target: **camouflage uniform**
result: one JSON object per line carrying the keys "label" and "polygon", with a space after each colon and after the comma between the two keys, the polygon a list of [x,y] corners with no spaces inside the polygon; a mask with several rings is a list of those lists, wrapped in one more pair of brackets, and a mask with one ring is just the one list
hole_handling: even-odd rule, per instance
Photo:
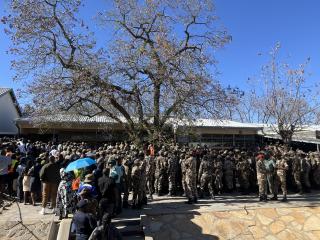
{"label": "camouflage uniform", "polygon": [[233,185],[234,170],[235,168],[234,164],[231,159],[230,156],[226,156],[223,166],[225,183],[226,183],[226,187],[228,191],[232,191],[234,186]]}
{"label": "camouflage uniform", "polygon": [[241,190],[245,193],[247,193],[249,190],[250,185],[249,181],[250,173],[250,164],[247,160],[246,157],[242,151],[241,158],[240,156],[239,161],[236,166],[238,179],[240,186]]}
{"label": "camouflage uniform", "polygon": [[181,168],[181,173],[182,177],[181,182],[184,193],[185,196],[186,194],[187,189],[186,184],[186,157],[184,153],[183,152],[180,156],[180,161],[179,161]]}
{"label": "camouflage uniform", "polygon": [[299,158],[297,157],[296,157],[291,160],[293,160],[292,165],[293,163],[292,167],[293,175],[295,183],[299,192],[302,193],[301,175],[301,170],[302,170],[301,166],[301,162]]}
{"label": "camouflage uniform", "polygon": [[173,195],[176,194],[176,189],[177,173],[179,166],[179,161],[177,156],[176,153],[173,153],[168,156],[168,172],[169,190],[169,195]]}
{"label": "camouflage uniform", "polygon": [[163,155],[165,155],[164,152],[160,151],[160,157],[159,155],[156,159],[156,163],[155,186],[155,192],[159,195],[163,194],[164,186],[167,184],[165,184],[168,179],[167,178],[167,171],[168,167],[167,158]]}
{"label": "camouflage uniform", "polygon": [[285,157],[286,158],[278,159],[276,162],[276,183],[275,194],[279,193],[278,192],[279,184],[281,187],[281,188],[283,195],[283,201],[286,201],[287,193],[286,174],[289,167],[287,163],[287,158]]}
{"label": "camouflage uniform", "polygon": [[217,156],[217,157],[214,161],[214,174],[215,178],[214,182],[215,188],[218,192],[220,194],[223,187],[223,181],[222,183],[223,175],[223,165],[222,161],[221,156]]}
{"label": "camouflage uniform", "polygon": [[212,199],[213,198],[214,198],[213,178],[214,166],[213,160],[210,156],[206,155],[204,155],[202,160],[200,164],[198,178],[198,182],[200,182],[200,193],[201,197],[203,197],[204,191],[206,186],[208,186],[209,191]]}
{"label": "camouflage uniform", "polygon": [[196,160],[190,153],[185,160],[186,174],[185,178],[186,184],[186,195],[188,198],[188,203],[197,202],[197,198],[198,198],[196,185],[197,179],[197,173]]}
{"label": "camouflage uniform", "polygon": [[142,171],[141,167],[142,163],[140,160],[136,159],[134,162],[132,169],[132,173],[131,174],[133,195],[132,200],[132,206],[133,208],[140,207],[142,203],[141,185],[142,177]]}
{"label": "camouflage uniform", "polygon": [[156,167],[155,161],[154,157],[150,156],[146,156],[145,161],[146,159],[146,176],[147,188],[149,195],[149,196],[151,200],[153,199],[152,195],[154,192],[155,171]]}
{"label": "camouflage uniform", "polygon": [[256,163],[257,179],[259,187],[259,194],[260,200],[267,200],[267,173],[266,166],[263,159],[259,158]]}

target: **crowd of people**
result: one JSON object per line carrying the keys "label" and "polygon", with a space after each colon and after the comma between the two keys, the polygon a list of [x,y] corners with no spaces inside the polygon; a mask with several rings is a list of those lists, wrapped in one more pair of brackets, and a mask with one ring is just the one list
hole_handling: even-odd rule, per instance
{"label": "crowd of people", "polygon": [[[260,201],[277,200],[280,188],[282,193],[282,201],[287,201],[287,189],[302,194],[320,186],[320,156],[318,152],[304,152],[298,149],[289,149],[282,145],[276,144],[253,150],[237,149],[216,149],[200,145],[193,147],[170,144],[156,147],[151,144],[146,144],[141,147],[128,143],[104,144],[92,147],[85,143],[76,143],[70,142],[58,143],[9,139],[3,138],[0,142],[0,193],[15,196],[20,203],[36,205],[40,201],[42,207],[40,214],[54,213],[62,219],[73,213],[73,224],[77,239],[121,239],[121,235],[111,223],[111,219],[121,213],[122,209],[130,207],[138,210],[149,201],[153,201],[153,195],[167,195],[172,196],[185,195],[189,204],[197,203],[198,198],[214,198],[218,194],[230,193],[236,191],[243,194],[258,193]],[[65,170],[69,164],[81,158],[90,158],[95,160],[96,164],[70,171]],[[128,199],[130,191],[132,198]]]}

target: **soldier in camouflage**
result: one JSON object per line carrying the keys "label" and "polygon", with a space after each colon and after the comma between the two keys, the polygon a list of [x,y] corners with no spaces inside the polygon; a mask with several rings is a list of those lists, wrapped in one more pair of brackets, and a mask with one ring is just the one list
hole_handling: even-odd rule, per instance
{"label": "soldier in camouflage", "polygon": [[215,189],[217,190],[218,194],[222,194],[221,193],[223,186],[223,165],[222,158],[219,154],[214,161],[214,177],[215,177],[214,181]]}
{"label": "soldier in camouflage", "polygon": [[298,156],[294,156],[291,151],[292,169],[293,175],[296,186],[299,193],[302,194],[303,192],[301,180],[301,172],[302,170],[300,156],[301,153],[298,154]]}
{"label": "soldier in camouflage", "polygon": [[167,172],[168,166],[166,155],[168,154],[162,150],[159,152],[159,156],[156,159],[156,171],[155,178],[155,192],[160,196],[162,195],[164,191],[164,187],[167,180],[167,176],[168,170]]}
{"label": "soldier in camouflage", "polygon": [[275,196],[277,196],[279,185],[280,185],[283,194],[283,198],[282,201],[287,201],[287,190],[286,177],[289,166],[287,162],[289,160],[288,156],[285,155],[284,157],[280,157],[280,158],[276,160],[276,166],[275,164],[276,172],[276,181]]}
{"label": "soldier in camouflage", "polygon": [[260,201],[267,201],[267,171],[266,166],[264,161],[265,157],[263,153],[260,153],[257,157],[256,167],[257,175],[257,179],[259,187],[259,195]]}
{"label": "soldier in camouflage", "polygon": [[176,150],[173,150],[168,156],[168,175],[169,187],[169,191],[168,195],[170,196],[174,196],[176,193],[176,188],[177,174],[179,167],[179,161]]}
{"label": "soldier in camouflage", "polygon": [[183,149],[180,155],[180,158],[179,163],[181,167],[181,183],[183,190],[183,195],[186,196],[187,187],[186,186],[186,154],[184,149]]}
{"label": "soldier in camouflage", "polygon": [[249,184],[250,170],[250,164],[247,159],[246,153],[245,152],[241,152],[239,157],[238,162],[236,166],[238,179],[240,186],[241,192],[244,194],[248,194],[249,192],[250,182]]}
{"label": "soldier in camouflage", "polygon": [[155,177],[154,178],[155,174],[156,165],[154,157],[150,155],[150,153],[148,150],[146,157],[145,156],[146,166],[146,180],[147,188],[149,195],[150,200],[153,200],[154,187]]}
{"label": "soldier in camouflage", "polygon": [[195,203],[197,203],[197,197],[198,199],[197,190],[197,166],[196,167],[197,162],[195,158],[194,156],[193,158],[192,152],[189,151],[187,154],[185,161],[186,174],[185,178],[186,184],[186,195],[188,199],[188,200],[186,203],[190,204]]}
{"label": "soldier in camouflage", "polygon": [[205,188],[208,187],[211,198],[214,199],[214,194],[213,181],[214,163],[212,158],[213,157],[207,154],[208,155],[204,155],[202,160],[200,164],[198,177],[198,181],[200,184],[200,198],[203,198],[204,194]]}
{"label": "soldier in camouflage", "polygon": [[224,179],[226,184],[226,188],[228,192],[232,192],[234,186],[233,185],[234,172],[235,168],[233,161],[231,159],[230,155],[227,155],[225,158],[223,167],[223,171]]}

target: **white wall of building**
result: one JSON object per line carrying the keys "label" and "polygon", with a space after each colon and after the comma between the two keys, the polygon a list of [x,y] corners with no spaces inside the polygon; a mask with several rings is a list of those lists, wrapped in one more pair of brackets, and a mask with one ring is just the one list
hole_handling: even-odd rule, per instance
{"label": "white wall of building", "polygon": [[18,134],[18,129],[15,124],[14,120],[19,117],[19,113],[18,113],[11,96],[9,91],[3,95],[1,96],[0,97],[0,134],[3,135],[13,135]]}

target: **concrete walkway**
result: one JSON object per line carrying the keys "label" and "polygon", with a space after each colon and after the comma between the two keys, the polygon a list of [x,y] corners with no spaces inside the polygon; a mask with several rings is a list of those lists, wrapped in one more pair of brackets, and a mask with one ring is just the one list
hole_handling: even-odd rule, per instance
{"label": "concrete walkway", "polygon": [[[263,225],[262,231],[259,236],[266,236],[269,230],[269,227],[264,226],[257,216],[261,218],[269,212],[275,213],[267,222],[281,229],[282,224],[288,224],[285,222],[278,223],[273,219],[277,219],[278,209],[292,209],[287,213],[300,217],[300,223],[304,222],[308,222],[309,226],[305,228],[310,230],[310,221],[315,221],[320,215],[318,207],[320,203],[320,192],[314,192],[306,195],[290,194],[288,197],[289,202],[283,203],[279,201],[259,202],[256,195],[242,196],[244,195],[227,195],[217,196],[215,200],[207,199],[200,199],[198,204],[189,205],[184,203],[186,199],[182,197],[158,197],[154,196],[154,200],[149,202],[142,210],[124,209],[122,214],[115,219],[113,221],[118,228],[130,235],[126,239],[143,239],[142,228],[145,232],[147,238],[152,237],[159,239],[188,239],[187,234],[183,237],[174,231],[170,232],[170,226],[174,226],[182,231],[188,232],[188,229],[193,229],[199,239],[215,239],[209,234],[218,233],[216,236],[220,239],[230,239],[226,233],[231,231],[236,226],[246,229],[254,220],[255,228],[251,227],[252,231],[248,232],[246,238],[237,238],[240,239],[256,239],[255,234],[258,234],[260,223]],[[41,205],[36,206],[19,204],[15,203],[0,214],[0,239],[28,240],[35,239],[46,239],[46,237],[50,223],[58,219],[52,214],[40,215]],[[157,238],[158,233],[168,232],[171,234]],[[233,226],[232,229],[225,228],[218,230],[219,226]],[[281,236],[289,236],[288,230],[281,234],[278,232]],[[318,231],[312,228],[310,236]],[[295,226],[296,222],[292,221],[290,226]],[[300,226],[301,230],[305,229],[304,224]],[[205,226],[216,226],[209,229]],[[247,218],[248,214],[251,218],[250,222]],[[291,216],[283,219],[291,220]],[[239,231],[237,237],[241,236],[241,231]],[[212,223],[221,221],[218,225]],[[269,239],[280,239],[279,237],[271,238]],[[309,219],[310,215],[315,217]],[[222,218],[226,222],[221,222]],[[310,237],[303,239],[313,239]],[[296,238],[287,238],[287,240]],[[281,230],[282,233],[286,228]],[[306,216],[302,216],[305,212]],[[270,209],[266,211],[263,209]]]}

